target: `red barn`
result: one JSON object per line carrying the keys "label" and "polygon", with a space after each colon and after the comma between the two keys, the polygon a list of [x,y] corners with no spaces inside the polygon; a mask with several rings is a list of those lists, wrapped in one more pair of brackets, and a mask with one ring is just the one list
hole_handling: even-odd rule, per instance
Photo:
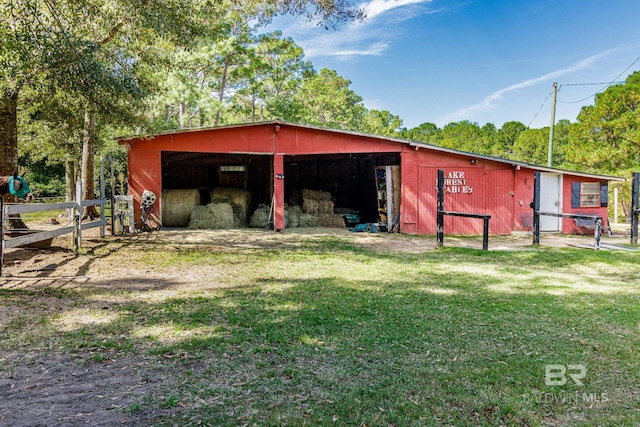
{"label": "red barn", "polygon": [[[561,170],[398,139],[277,121],[199,129],[179,130],[156,135],[121,139],[119,143],[127,148],[130,194],[139,202],[143,190],[151,190],[160,197],[165,189],[198,189],[203,192],[219,186],[244,188],[250,192],[254,205],[275,203],[275,229],[285,228],[284,214],[285,204],[295,192],[305,189],[323,190],[332,193],[336,205],[358,211],[363,222],[379,222],[382,209],[390,210],[382,217],[391,224],[398,217],[400,232],[411,234],[436,234],[437,169],[445,170],[445,210],[491,215],[490,233],[502,235],[531,230],[531,207],[534,171],[541,172],[541,210],[545,212],[595,214],[607,218],[608,182],[622,178]],[[472,218],[445,217],[446,233],[463,234],[482,234],[482,222]],[[542,216],[540,230],[572,233],[574,220]],[[390,198],[381,209],[381,199]]]}

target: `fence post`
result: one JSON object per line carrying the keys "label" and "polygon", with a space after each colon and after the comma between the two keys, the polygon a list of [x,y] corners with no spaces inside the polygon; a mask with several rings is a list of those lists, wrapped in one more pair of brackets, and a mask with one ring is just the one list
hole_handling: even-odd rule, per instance
{"label": "fence post", "polygon": [[638,224],[639,204],[640,194],[639,196],[640,186],[640,173],[634,171],[632,181],[632,201],[630,210],[631,218],[630,243],[634,245],[638,243]]}
{"label": "fence post", "polygon": [[82,225],[82,216],[83,212],[82,205],[82,185],[83,181],[81,180],[76,182],[75,195],[75,206],[73,210],[75,231],[74,234],[74,252],[76,256],[80,254],[81,243]]}
{"label": "fence post", "polygon": [[101,220],[102,224],[100,228],[101,232],[101,238],[105,238],[106,220],[105,210],[106,208],[106,196],[105,185],[104,162],[104,157],[101,157],[100,175],[100,198],[104,203],[101,207]]}
{"label": "fence post", "polygon": [[444,233],[444,216],[442,212],[444,211],[444,170],[440,169],[437,172],[437,247],[443,247]]}
{"label": "fence post", "polygon": [[114,227],[115,221],[115,204],[116,204],[115,185],[114,158],[108,157],[108,160],[110,165],[111,177],[110,181],[111,185],[111,234],[115,236],[115,231]]}
{"label": "fence post", "polygon": [[489,223],[490,217],[484,217],[483,219],[484,223],[483,234],[483,250],[488,251],[489,231]]}
{"label": "fence post", "polygon": [[540,205],[540,172],[534,172],[534,189],[532,206],[533,214],[533,245],[539,245],[540,241],[540,217],[539,213]]}

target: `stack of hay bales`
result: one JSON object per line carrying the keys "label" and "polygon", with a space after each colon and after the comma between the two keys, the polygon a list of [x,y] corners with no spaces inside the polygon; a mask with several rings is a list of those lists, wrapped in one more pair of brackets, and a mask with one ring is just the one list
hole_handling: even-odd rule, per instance
{"label": "stack of hay bales", "polygon": [[316,227],[318,224],[318,217],[315,215],[308,214],[306,213],[302,213],[299,217],[299,226],[302,227]]}
{"label": "stack of hay bales", "polygon": [[165,190],[162,194],[162,223],[164,227],[186,227],[189,223],[193,209],[200,205],[200,195],[198,189],[184,189],[182,190]]}
{"label": "stack of hay bales", "polygon": [[193,229],[229,229],[234,227],[234,212],[232,206],[227,203],[211,203],[205,206],[198,206],[193,209],[189,223],[188,228]]}
{"label": "stack of hay bales", "polygon": [[[316,224],[307,226],[338,227],[345,227],[343,216],[334,214],[334,204],[331,193],[327,192],[305,189],[302,192],[302,209],[306,215],[316,216]],[[313,219],[308,217],[304,218],[304,222],[308,222],[313,223]],[[303,218],[300,218],[301,226],[303,222]]]}
{"label": "stack of hay bales", "polygon": [[251,196],[249,192],[243,189],[237,188],[218,187],[210,192],[211,203],[225,203],[230,205],[233,210],[234,227],[238,227],[246,225],[251,201]]}
{"label": "stack of hay bales", "polygon": [[247,220],[247,214],[251,198],[249,192],[243,189],[218,187],[210,192],[211,202],[205,206],[193,206],[188,223],[188,228],[193,229],[228,229],[245,225]]}
{"label": "stack of hay bales", "polygon": [[[318,226],[329,227],[345,227],[343,216],[334,214],[334,203],[332,199],[332,195],[328,192],[304,189],[301,193],[301,198],[302,206],[295,205],[285,206],[285,228],[308,227],[314,227]],[[256,209],[251,217],[250,226],[257,228],[267,228],[269,219],[270,207],[262,204],[258,209]]]}

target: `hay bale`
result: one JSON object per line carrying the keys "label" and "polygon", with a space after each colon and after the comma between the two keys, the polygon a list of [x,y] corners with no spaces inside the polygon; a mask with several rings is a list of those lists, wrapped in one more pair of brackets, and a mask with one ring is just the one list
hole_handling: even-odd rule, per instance
{"label": "hay bale", "polygon": [[270,207],[264,205],[260,205],[254,212],[251,217],[249,225],[254,228],[267,228],[268,224],[269,215]]}
{"label": "hay bale", "polygon": [[332,199],[331,193],[323,191],[313,190],[307,189],[303,189],[302,192],[302,197],[303,201],[306,199],[318,201],[325,200],[331,201]]}
{"label": "hay bale", "polygon": [[197,206],[192,210],[190,220],[188,226],[189,229],[212,229],[212,224],[211,216],[207,206]]}
{"label": "hay bale", "polygon": [[318,214],[317,225],[324,227],[341,228],[345,228],[345,224],[344,219],[342,215],[326,214]]}
{"label": "hay bale", "polygon": [[304,213],[299,216],[299,226],[302,227],[314,227],[318,225],[318,218],[319,217]]}
{"label": "hay bale", "polygon": [[302,211],[306,214],[317,216],[318,215],[328,215],[333,214],[334,206],[330,192],[306,189],[302,189]]}
{"label": "hay bale", "polygon": [[207,205],[207,206],[212,222],[212,229],[228,229],[233,228],[235,223],[234,218],[234,212],[233,208],[231,204],[225,203],[211,203]]}
{"label": "hay bale", "polygon": [[305,214],[316,215],[319,213],[319,206],[318,201],[311,199],[303,199],[303,202],[302,209]]}
{"label": "hay bale", "polygon": [[196,206],[200,205],[200,194],[197,189],[184,189],[180,190],[165,190],[162,194],[161,206],[162,216],[162,224],[166,227],[186,227],[190,221],[191,213]]}
{"label": "hay bale", "polygon": [[234,222],[235,226],[240,226],[246,224],[248,216],[251,199],[251,194],[247,191],[243,189],[237,188],[217,187],[210,192],[211,203],[227,203],[232,206],[234,213]]}
{"label": "hay bale", "polygon": [[318,201],[318,213],[321,215],[332,215],[334,212],[334,204],[332,201],[328,200],[320,200],[322,201]]}
{"label": "hay bale", "polygon": [[294,211],[290,210],[285,210],[285,227],[288,228],[295,228],[299,227],[299,214]]}
{"label": "hay bale", "polygon": [[299,227],[299,218],[302,213],[302,209],[297,205],[289,206],[285,204],[285,210],[284,214],[285,222],[285,228],[295,228]]}
{"label": "hay bale", "polygon": [[296,215],[299,216],[303,213],[303,211],[301,207],[297,205],[294,205],[289,208],[288,208],[290,212],[291,213]]}
{"label": "hay bale", "polygon": [[226,203],[211,203],[205,206],[198,206],[193,209],[188,228],[193,229],[229,229],[234,227],[234,214],[232,206]]}

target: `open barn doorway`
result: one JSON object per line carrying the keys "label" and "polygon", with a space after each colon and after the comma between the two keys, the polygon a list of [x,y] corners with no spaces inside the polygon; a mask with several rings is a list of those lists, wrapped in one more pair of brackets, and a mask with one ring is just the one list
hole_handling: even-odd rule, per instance
{"label": "open barn doorway", "polygon": [[248,226],[250,215],[258,205],[270,203],[273,190],[273,155],[178,152],[162,152],[162,181],[161,212],[163,225],[171,227],[212,228],[235,228]]}
{"label": "open barn doorway", "polygon": [[335,214],[354,212],[358,214],[362,222],[378,222],[378,209],[376,181],[376,167],[381,166],[400,165],[400,157],[399,153],[359,153],[357,154],[337,154],[286,156],[284,164],[285,186],[285,201],[290,205],[300,205],[302,191],[306,189],[317,190],[330,193],[335,206]]}
{"label": "open barn doorway", "polygon": [[227,154],[215,153],[202,153],[162,152],[162,190],[185,189],[197,189],[200,193],[202,204],[207,204],[210,200],[210,192],[219,187],[227,187],[243,189],[248,191],[254,204],[268,203],[272,193],[273,157],[268,155]]}

